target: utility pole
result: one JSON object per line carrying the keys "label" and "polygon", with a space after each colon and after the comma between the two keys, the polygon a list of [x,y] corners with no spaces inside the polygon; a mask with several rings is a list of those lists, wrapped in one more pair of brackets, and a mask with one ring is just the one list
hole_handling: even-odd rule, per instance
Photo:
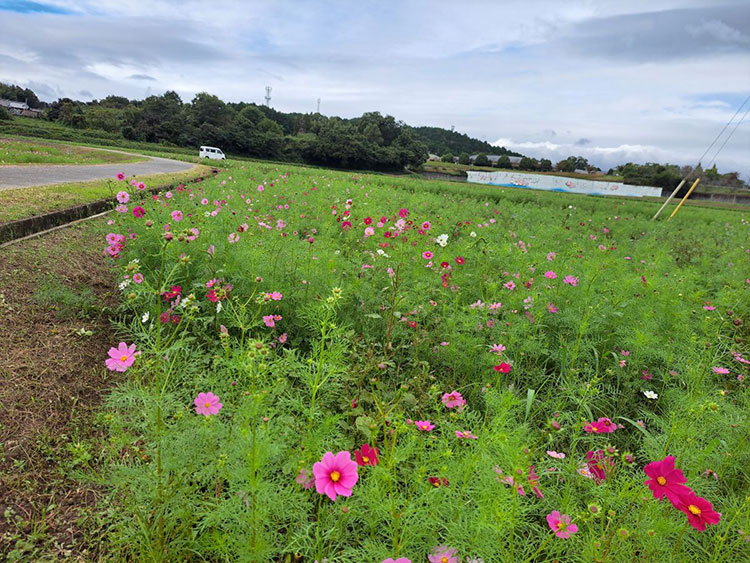
{"label": "utility pole", "polygon": [[265,96],[266,104],[269,108],[270,107],[271,93],[272,89],[271,86],[266,86],[265,88],[266,94]]}
{"label": "utility pole", "polygon": [[320,108],[321,98],[318,98],[317,101],[317,112],[319,115],[320,111]]}

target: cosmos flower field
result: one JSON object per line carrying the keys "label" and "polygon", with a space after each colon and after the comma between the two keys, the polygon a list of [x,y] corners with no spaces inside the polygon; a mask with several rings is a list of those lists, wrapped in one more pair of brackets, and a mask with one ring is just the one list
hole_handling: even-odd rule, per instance
{"label": "cosmos flower field", "polygon": [[119,206],[102,238],[102,250],[111,258],[121,292],[120,337],[101,365],[122,374],[123,383],[110,395],[106,417],[113,460],[103,476],[111,492],[110,535],[113,557],[129,560],[307,562],[696,561],[746,561],[750,556],[750,394],[750,223],[746,213],[685,207],[671,222],[650,222],[656,205],[631,200],[584,197],[283,166],[237,163],[215,177],[152,197],[136,183],[120,182]]}

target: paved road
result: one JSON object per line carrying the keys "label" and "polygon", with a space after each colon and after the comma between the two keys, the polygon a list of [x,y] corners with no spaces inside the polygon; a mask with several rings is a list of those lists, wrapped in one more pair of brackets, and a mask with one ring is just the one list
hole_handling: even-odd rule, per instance
{"label": "paved road", "polygon": [[89,165],[55,165],[21,166],[6,165],[0,166],[0,190],[11,188],[18,188],[72,182],[79,182],[111,178],[115,178],[117,173],[123,172],[128,176],[138,177],[152,174],[176,172],[188,169],[196,165],[191,163],[156,157],[146,157],[147,161],[132,163]]}

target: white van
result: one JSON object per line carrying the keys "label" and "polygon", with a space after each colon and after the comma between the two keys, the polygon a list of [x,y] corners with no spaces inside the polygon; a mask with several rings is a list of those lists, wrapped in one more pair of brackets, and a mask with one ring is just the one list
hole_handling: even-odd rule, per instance
{"label": "white van", "polygon": [[199,158],[204,158],[221,160],[225,160],[226,158],[222,150],[218,148],[207,146],[201,146],[199,152]]}

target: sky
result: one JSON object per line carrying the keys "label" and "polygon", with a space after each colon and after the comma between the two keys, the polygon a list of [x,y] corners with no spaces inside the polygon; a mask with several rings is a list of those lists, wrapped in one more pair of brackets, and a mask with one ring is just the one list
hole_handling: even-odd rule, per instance
{"label": "sky", "polygon": [[[319,97],[321,114],[354,117],[368,111],[381,111],[409,124],[445,127],[539,158],[555,161],[578,154],[604,169],[629,161],[694,164],[750,93],[750,2],[746,0],[487,0],[441,1],[381,0],[375,1],[287,0],[151,0],[0,0],[0,81],[32,88],[43,101],[66,97],[87,101],[113,94],[139,99],[173,89],[187,102],[198,92],[207,91],[226,101],[264,102],[265,86],[272,86],[271,106],[283,112],[315,112]],[[715,159],[719,171],[737,170],[750,181],[750,114],[735,128],[750,101],[726,130],[735,132]],[[723,137],[702,161],[710,165]]]}

